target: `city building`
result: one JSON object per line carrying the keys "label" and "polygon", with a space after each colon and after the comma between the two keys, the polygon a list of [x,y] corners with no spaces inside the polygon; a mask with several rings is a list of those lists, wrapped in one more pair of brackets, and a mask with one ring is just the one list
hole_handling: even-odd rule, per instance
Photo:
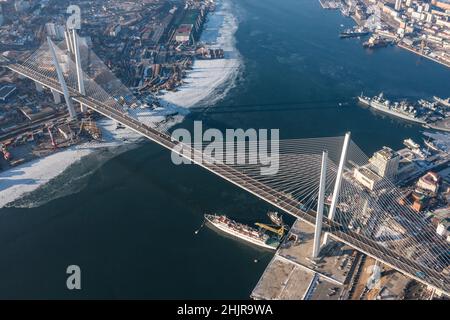
{"label": "city building", "polygon": [[64,32],[65,30],[63,25],[58,25],[54,23],[46,23],[45,26],[45,28],[47,35],[54,39],[59,40],[65,39],[64,38]]}
{"label": "city building", "polygon": [[437,7],[438,7],[444,10],[450,10],[450,2],[448,1],[440,0],[432,0],[432,2],[431,3]]}
{"label": "city building", "polygon": [[396,11],[400,11],[401,9],[402,4],[402,0],[396,0],[395,3],[395,7],[394,7]]}
{"label": "city building", "polygon": [[449,241],[450,233],[450,218],[446,218],[442,220],[441,220],[437,227],[436,231],[438,235],[439,235],[448,239],[446,240]]}
{"label": "city building", "polygon": [[0,87],[0,101],[5,102],[11,94],[15,92],[16,91],[16,87],[17,86],[8,84],[9,85],[4,85]]}
{"label": "city building", "polygon": [[399,166],[399,162],[400,158],[399,154],[390,148],[388,147],[383,147],[382,149],[374,153],[374,154],[369,160],[370,165],[372,170],[376,173],[382,178],[387,178],[394,179],[397,175]]}
{"label": "city building", "polygon": [[176,42],[189,42],[191,38],[191,37],[193,26],[192,24],[183,24],[179,26],[175,33],[174,37]]}
{"label": "city building", "polygon": [[17,12],[21,12],[27,10],[30,6],[30,5],[28,1],[20,0],[16,0],[14,4],[14,8],[16,11]]}
{"label": "city building", "polygon": [[44,107],[39,110],[38,111],[26,106],[20,108],[19,109],[25,117],[31,121],[35,121],[36,120],[52,114],[56,111],[50,107]]}
{"label": "city building", "polygon": [[110,36],[115,37],[120,33],[122,28],[121,29],[121,25],[117,25],[113,27],[112,28],[110,31]]}
{"label": "city building", "polygon": [[416,185],[419,188],[426,191],[431,191],[429,192],[435,193],[438,191],[439,187],[440,177],[437,173],[433,172],[428,172],[423,176],[419,179]]}
{"label": "city building", "polygon": [[362,167],[356,168],[354,169],[354,173],[353,175],[356,181],[370,190],[374,190],[379,186],[379,182],[383,179],[381,177],[372,171],[368,168],[364,166]]}

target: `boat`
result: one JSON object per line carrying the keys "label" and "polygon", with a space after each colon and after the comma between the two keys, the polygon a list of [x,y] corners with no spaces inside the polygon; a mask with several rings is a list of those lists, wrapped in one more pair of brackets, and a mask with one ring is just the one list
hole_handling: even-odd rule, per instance
{"label": "boat", "polygon": [[379,111],[404,119],[423,124],[426,124],[426,121],[422,118],[418,117],[416,108],[404,101],[392,103],[388,100],[384,98],[383,93],[381,93],[377,96],[373,97],[367,97],[362,94],[358,97],[358,101],[363,104],[373,108]]}
{"label": "boat", "polygon": [[281,226],[283,225],[283,221],[282,216],[277,213],[279,212],[269,211],[267,214],[271,221],[276,224],[276,225]]}
{"label": "boat", "polygon": [[[204,217],[207,225],[211,225],[217,229],[227,234],[240,239],[260,247],[272,250],[276,250],[280,244],[282,239],[280,237],[267,234],[263,228],[257,229],[252,227],[235,221],[231,219],[224,215],[209,214],[205,214]],[[283,232],[284,234],[284,228],[282,228]]]}
{"label": "boat", "polygon": [[432,140],[423,139],[425,145],[431,149],[438,152],[442,151],[439,147],[439,146],[435,144]]}
{"label": "boat", "polygon": [[427,100],[423,99],[419,99],[418,102],[418,104],[424,108],[428,109],[434,112],[435,111],[438,109],[436,108],[438,103],[436,102],[431,102]]}
{"label": "boat", "polygon": [[410,138],[403,140],[403,144],[407,147],[412,150],[415,149],[420,149],[420,146]]}
{"label": "boat", "polygon": [[440,98],[436,96],[433,96],[433,99],[440,104],[446,107],[449,107],[450,109],[450,98],[444,99]]}
{"label": "boat", "polygon": [[393,41],[386,40],[380,37],[376,36],[371,36],[367,41],[363,43],[363,47],[366,48],[372,49],[377,48],[385,47],[393,43],[391,42]]}
{"label": "boat", "polygon": [[370,31],[364,28],[354,28],[350,29],[347,29],[341,32],[340,31],[339,37],[342,38],[347,38],[356,37],[365,36],[370,34]]}

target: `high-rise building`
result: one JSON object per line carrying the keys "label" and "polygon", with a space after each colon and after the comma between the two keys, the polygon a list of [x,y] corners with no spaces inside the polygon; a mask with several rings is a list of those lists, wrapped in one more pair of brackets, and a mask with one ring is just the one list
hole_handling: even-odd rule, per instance
{"label": "high-rise building", "polygon": [[400,11],[401,10],[402,0],[396,0],[395,3],[395,7],[394,7],[396,11]]}
{"label": "high-rise building", "polygon": [[46,23],[46,25],[45,26],[47,35],[51,37],[53,39],[60,40],[64,39],[64,30],[65,32],[64,26],[55,24],[56,23]]}
{"label": "high-rise building", "polygon": [[14,3],[14,7],[16,11],[17,12],[21,12],[26,10],[30,8],[30,3],[28,1],[20,0],[16,0]]}
{"label": "high-rise building", "polygon": [[400,157],[397,152],[388,147],[383,147],[382,149],[374,153],[374,155],[369,160],[369,162],[373,171],[383,178],[395,178],[397,174],[399,165],[399,161]]}

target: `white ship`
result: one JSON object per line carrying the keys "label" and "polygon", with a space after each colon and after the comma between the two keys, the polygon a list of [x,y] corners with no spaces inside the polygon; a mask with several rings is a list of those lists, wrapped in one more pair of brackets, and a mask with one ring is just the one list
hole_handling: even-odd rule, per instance
{"label": "white ship", "polygon": [[206,221],[211,225],[220,230],[228,234],[241,239],[258,246],[266,248],[272,250],[276,250],[280,243],[280,239],[274,236],[270,236],[263,231],[235,221],[230,219],[224,215],[206,214],[204,216]]}
{"label": "white ship", "polygon": [[417,111],[411,106],[404,102],[396,102],[392,104],[389,100],[385,99],[384,98],[382,93],[372,98],[368,97],[362,95],[358,97],[359,102],[360,102],[382,112],[390,114],[397,117],[419,123],[426,124],[425,120],[417,116]]}
{"label": "white ship", "polygon": [[403,144],[407,147],[412,150],[415,149],[420,149],[420,145],[415,142],[410,138],[403,140]]}
{"label": "white ship", "polygon": [[433,99],[437,102],[446,107],[449,107],[450,109],[450,98],[444,99],[434,96],[433,95]]}

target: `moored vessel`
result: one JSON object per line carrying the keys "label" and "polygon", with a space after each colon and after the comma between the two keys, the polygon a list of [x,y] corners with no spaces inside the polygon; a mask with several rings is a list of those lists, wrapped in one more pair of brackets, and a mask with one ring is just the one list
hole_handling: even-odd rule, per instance
{"label": "moored vessel", "polygon": [[269,211],[267,214],[271,221],[277,225],[280,226],[284,225],[283,224],[283,219],[281,215],[274,211]]}
{"label": "moored vessel", "polygon": [[[272,250],[276,250],[280,244],[284,233],[284,227],[281,227],[282,230],[278,229],[278,236],[268,235],[263,228],[257,229],[252,227],[235,221],[231,219],[224,215],[209,214],[205,214],[204,217],[207,225],[211,225],[217,229],[225,233],[255,245],[268,249]],[[258,224],[259,226],[264,225],[262,224]]]}
{"label": "moored vessel", "polygon": [[362,27],[359,28],[347,29],[341,32],[340,31],[339,37],[341,38],[345,38],[358,37],[365,36],[370,34],[370,31],[364,28],[360,28]]}
{"label": "moored vessel", "polygon": [[359,102],[382,112],[387,113],[392,115],[403,119],[412,121],[423,124],[427,124],[424,118],[419,117],[416,108],[404,101],[391,103],[390,101],[384,98],[383,93],[381,93],[377,96],[373,97],[367,97],[361,94],[358,98]]}

